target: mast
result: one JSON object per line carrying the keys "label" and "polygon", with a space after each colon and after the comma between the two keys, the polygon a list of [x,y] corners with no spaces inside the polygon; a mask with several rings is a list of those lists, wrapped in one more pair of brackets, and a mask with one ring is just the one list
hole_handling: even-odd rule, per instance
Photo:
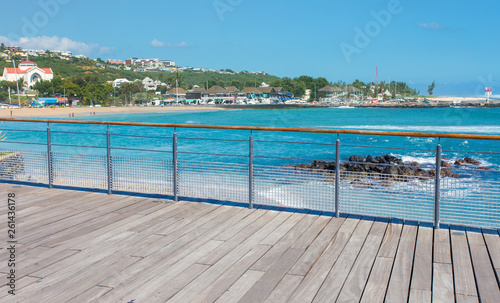
{"label": "mast", "polygon": [[15,65],[15,59],[13,59],[13,64],[16,78],[17,90],[18,97],[19,107],[21,107],[20,94],[18,79],[17,69]]}
{"label": "mast", "polygon": [[376,99],[378,102],[379,98],[378,99],[379,92],[379,78],[378,71],[378,67],[377,65],[376,70],[377,83],[376,94]]}

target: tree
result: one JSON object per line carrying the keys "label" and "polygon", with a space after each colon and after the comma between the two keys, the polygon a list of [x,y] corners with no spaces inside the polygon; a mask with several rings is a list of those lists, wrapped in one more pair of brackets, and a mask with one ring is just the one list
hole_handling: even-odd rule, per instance
{"label": "tree", "polygon": [[433,91],[435,87],[435,82],[433,81],[431,85],[428,86],[428,92],[431,97],[433,95]]}
{"label": "tree", "polygon": [[6,48],[5,49],[5,45],[6,44],[2,43],[0,45],[0,52],[3,52]]}

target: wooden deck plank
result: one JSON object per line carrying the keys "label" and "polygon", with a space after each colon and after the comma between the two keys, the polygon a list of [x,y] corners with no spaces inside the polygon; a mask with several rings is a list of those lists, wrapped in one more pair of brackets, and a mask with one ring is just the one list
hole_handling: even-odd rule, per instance
{"label": "wooden deck plank", "polygon": [[[311,302],[322,285],[336,261],[351,237],[359,222],[358,220],[347,218],[349,219],[344,220],[341,226],[335,234],[329,236],[333,236],[333,241],[326,245],[325,249],[319,258],[314,264],[297,288],[296,288],[291,297],[291,302]],[[334,220],[337,221],[342,222],[342,220]]]}
{"label": "wooden deck plank", "polygon": [[379,250],[363,293],[361,298],[361,302],[383,302],[385,298],[386,292],[389,282],[390,277],[402,230],[403,225],[397,224],[389,223],[387,228]]}
{"label": "wooden deck plank", "polygon": [[292,294],[290,290],[296,289],[302,280],[304,276],[286,275],[275,288],[267,298],[264,302],[267,303],[284,303],[288,302]]}
{"label": "wooden deck plank", "polygon": [[262,276],[264,272],[248,270],[245,274],[240,277],[223,295],[217,299],[216,303],[229,303],[238,302],[243,296]]}
{"label": "wooden deck plank", "polygon": [[374,222],[370,220],[361,220],[352,235],[339,257],[331,269],[329,273],[315,297],[313,302],[331,302],[331,300],[336,300],[349,274],[353,267],[356,260],[359,255],[362,248],[372,227]]}
{"label": "wooden deck plank", "polygon": [[487,247],[493,266],[496,273],[497,279],[500,284],[500,245],[499,236],[498,232],[497,232],[493,234],[488,231],[484,233],[483,234]]}
{"label": "wooden deck plank", "polygon": [[[132,302],[211,302],[334,302],[381,302],[385,301],[438,302],[494,302],[500,296],[497,278],[500,242],[499,233],[440,229],[435,231],[424,227],[358,220],[260,209],[249,209],[223,205],[183,202],[164,204],[160,199],[109,195],[101,193],[7,185],[0,183],[0,193],[15,192],[19,195],[18,220],[20,241],[17,252],[18,266],[16,302]],[[0,234],[0,258],[7,258],[6,234]],[[0,302],[9,302],[5,284],[0,290]],[[6,209],[4,205],[0,210],[0,224],[6,224]],[[0,279],[6,279],[7,264],[0,264]]]}
{"label": "wooden deck plank", "polygon": [[467,236],[469,244],[475,278],[476,278],[477,284],[478,295],[481,302],[487,303],[500,302],[500,291],[498,282],[495,275],[483,237],[482,233],[471,231],[473,232],[467,231]]}
{"label": "wooden deck plank", "polygon": [[358,257],[341,290],[338,298],[338,302],[359,302],[365,287],[375,259],[379,250],[382,241],[388,224],[381,222],[375,222],[372,227],[361,250]]}
{"label": "wooden deck plank", "polygon": [[466,235],[464,230],[455,230],[451,232],[452,261],[453,265],[454,279],[455,285],[454,285],[456,296],[460,295],[477,297],[477,292],[475,279]]}
{"label": "wooden deck plank", "polygon": [[386,295],[385,302],[406,302],[408,299],[410,286],[411,272],[413,266],[413,262],[417,231],[417,227],[410,225],[404,225],[401,235],[401,237],[395,259],[393,268]]}
{"label": "wooden deck plank", "polygon": [[439,263],[434,263],[433,268],[433,285],[432,298],[433,302],[453,302],[455,301],[453,277],[453,269],[451,264]]}
{"label": "wooden deck plank", "polygon": [[306,251],[291,269],[289,273],[293,275],[305,276],[310,270],[321,256],[329,249],[329,245],[332,245],[332,241],[334,241],[337,233],[340,227],[343,226],[344,220],[343,218],[332,218],[323,229],[319,228],[321,231],[319,235],[314,239],[312,243],[308,246]]}
{"label": "wooden deck plank", "polygon": [[413,302],[411,290],[418,290],[418,292],[412,292],[419,297],[414,300],[418,303],[421,298],[425,298],[431,293],[432,285],[432,276],[433,236],[434,231],[433,228],[419,226],[418,233],[413,264],[413,268],[411,281],[410,296],[409,300]]}

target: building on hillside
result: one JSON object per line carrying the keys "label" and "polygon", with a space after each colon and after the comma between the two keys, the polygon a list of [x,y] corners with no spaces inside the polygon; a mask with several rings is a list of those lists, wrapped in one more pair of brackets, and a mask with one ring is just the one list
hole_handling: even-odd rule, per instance
{"label": "building on hillside", "polygon": [[216,85],[214,86],[213,86],[202,94],[202,98],[206,100],[214,100],[215,102],[222,103],[227,101],[228,102],[232,102],[235,98],[234,94],[232,94],[225,89],[225,88]]}
{"label": "building on hillside", "polygon": [[22,80],[21,83],[24,83],[24,87],[28,88],[32,88],[37,82],[42,81],[49,81],[53,79],[53,72],[51,68],[39,68],[36,63],[27,60],[20,63],[16,69],[12,68],[4,68],[3,75],[0,80],[13,81]]}
{"label": "building on hillside", "polygon": [[156,90],[157,87],[152,79],[148,77],[146,77],[142,82],[143,85],[146,90]]}
{"label": "building on hillside", "polygon": [[343,91],[342,89],[336,86],[326,86],[318,90],[318,97],[321,99],[325,99],[327,100],[335,98],[341,95],[342,95]]}
{"label": "building on hillside", "polygon": [[152,69],[166,67],[171,67],[175,66],[175,62],[174,62],[170,60],[161,60],[156,58],[154,59],[146,59],[130,58],[125,61],[125,64],[128,65],[140,66],[144,68],[154,68]]}
{"label": "building on hillside", "polygon": [[120,87],[122,84],[127,83],[133,83],[133,82],[128,80],[124,78],[120,78],[122,79],[117,79],[112,82],[112,86],[115,87]]}
{"label": "building on hillside", "polygon": [[5,50],[6,49],[10,51],[17,52],[21,52],[22,50],[22,48],[18,46],[5,46]]}

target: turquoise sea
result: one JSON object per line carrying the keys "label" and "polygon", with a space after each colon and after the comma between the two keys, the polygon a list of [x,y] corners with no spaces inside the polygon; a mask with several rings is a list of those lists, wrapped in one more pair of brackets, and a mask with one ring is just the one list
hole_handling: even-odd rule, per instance
{"label": "turquoise sea", "polygon": [[[492,108],[382,109],[378,108],[329,108],[323,109],[236,110],[219,110],[206,112],[191,112],[131,114],[79,117],[80,120],[174,123],[188,124],[236,125],[370,130],[432,132],[500,135],[500,108]],[[420,138],[340,135],[341,145],[371,146],[379,148],[353,147],[341,147],[341,158],[345,160],[352,155],[382,155],[390,153],[403,158],[405,162],[417,161],[423,163],[433,163],[438,138]],[[185,152],[248,155],[248,142],[223,142],[191,140],[181,138],[206,138],[248,140],[250,131],[235,131],[184,129],[176,129],[179,139],[179,150]],[[483,165],[495,169],[500,168],[500,156],[489,152],[500,152],[500,142],[496,141],[441,139],[441,143],[444,157],[454,160],[466,156],[480,160]],[[334,160],[335,154],[333,146],[263,143],[255,143],[255,156],[329,160]],[[105,137],[97,135],[58,134],[57,131],[105,133],[107,127],[97,126],[53,124],[50,129],[54,132],[51,143],[66,145],[95,146],[105,146]],[[261,132],[252,132],[253,138],[258,141],[292,141],[336,144],[337,135]],[[118,137],[112,137],[113,147],[161,150],[171,150],[171,140]],[[143,135],[157,137],[172,137],[173,128],[159,128],[111,126],[111,134]],[[42,133],[17,133],[4,131],[9,141],[46,142],[46,136]],[[237,162],[243,163],[248,160],[237,157],[205,156],[184,154],[183,158]],[[5,123],[0,127],[5,129],[13,128],[45,130],[47,125],[28,123]],[[69,151],[81,153],[102,154],[103,150],[80,147],[54,146],[55,151]],[[261,159],[265,164],[306,163],[301,161]],[[113,150],[116,155],[130,154],[124,150]],[[405,149],[423,149],[426,151],[413,151]],[[147,153],[151,157],[156,157],[154,153]],[[465,153],[469,151],[486,153]],[[401,150],[383,148],[401,148]]]}
{"label": "turquoise sea", "polygon": [[[110,126],[113,165],[113,190],[172,195],[172,137],[175,131],[178,137],[179,183],[179,195],[194,198],[225,200],[244,203],[248,201],[248,173],[249,137],[254,137],[254,203],[333,211],[334,189],[330,175],[284,168],[289,164],[310,164],[313,160],[334,161],[337,134],[319,134],[305,133],[169,128]],[[388,109],[329,108],[321,109],[243,110],[110,115],[79,117],[78,120],[145,122],[191,124],[267,126],[336,129],[382,130],[500,135],[500,109],[492,108]],[[460,178],[441,178],[441,214],[443,222],[500,228],[500,141],[397,137],[362,135],[340,135],[340,158],[344,161],[353,155],[364,156],[381,156],[389,154],[402,158],[406,164],[417,160],[424,168],[431,169],[434,163],[437,144],[442,144],[443,155]],[[349,172],[341,176],[340,211],[345,213],[394,217],[429,221],[433,221],[434,178],[395,181],[384,185],[380,178]],[[54,184],[106,189],[106,126],[50,124],[54,169]],[[2,150],[24,151],[24,160],[27,166],[24,178],[31,182],[46,183],[47,124],[3,122],[0,127],[7,140],[1,142]],[[454,161],[465,157],[474,158],[490,170],[477,170],[477,166],[453,166]],[[7,143],[12,141],[38,144]],[[24,130],[15,132],[8,129]]]}

